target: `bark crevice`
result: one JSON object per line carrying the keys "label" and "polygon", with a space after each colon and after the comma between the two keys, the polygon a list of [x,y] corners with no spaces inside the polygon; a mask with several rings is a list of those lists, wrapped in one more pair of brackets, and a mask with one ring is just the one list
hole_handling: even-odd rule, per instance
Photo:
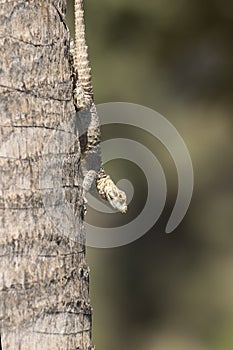
{"label": "bark crevice", "polygon": [[[0,94],[0,245],[0,299],[1,341],[3,350],[40,350],[69,350],[80,349],[87,350],[92,348],[91,333],[91,320],[92,310],[89,297],[89,272],[85,258],[85,235],[82,211],[83,201],[78,172],[80,156],[76,116],[72,93],[73,86],[71,69],[68,54],[70,38],[64,21],[66,4],[66,0],[50,1],[36,0],[24,2],[15,0],[2,2],[0,8]],[[51,197],[53,189],[50,182],[46,180],[54,160],[63,158],[62,169],[58,169],[61,175],[61,188],[65,195],[56,202],[53,210],[59,214],[52,219],[43,196]],[[65,221],[64,213],[58,209],[67,207],[74,218],[76,237],[72,236],[68,229],[61,231],[58,223]],[[63,142],[71,138],[71,144],[68,148]],[[41,160],[44,160],[45,168],[41,168]]]}

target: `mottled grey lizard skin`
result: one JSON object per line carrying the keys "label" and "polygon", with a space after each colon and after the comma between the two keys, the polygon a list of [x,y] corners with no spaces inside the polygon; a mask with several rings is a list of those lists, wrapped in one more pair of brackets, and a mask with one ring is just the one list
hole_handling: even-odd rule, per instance
{"label": "mottled grey lizard skin", "polygon": [[83,182],[84,199],[86,194],[90,189],[93,183],[95,183],[98,193],[111,204],[112,207],[123,213],[127,212],[126,194],[117,187],[111,179],[110,176],[105,173],[102,163],[101,156],[100,141],[101,137],[100,130],[100,124],[99,119],[94,101],[91,71],[86,40],[85,31],[84,13],[83,0],[75,0],[75,44],[72,40],[70,50],[73,69],[74,85],[74,89],[73,93],[74,103],[78,112],[78,121],[80,137],[80,143],[82,152],[81,169],[84,177]]}

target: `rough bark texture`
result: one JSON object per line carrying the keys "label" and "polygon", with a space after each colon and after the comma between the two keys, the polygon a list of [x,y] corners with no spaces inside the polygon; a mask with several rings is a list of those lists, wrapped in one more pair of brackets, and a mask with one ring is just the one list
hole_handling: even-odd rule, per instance
{"label": "rough bark texture", "polygon": [[[54,1],[45,0],[21,1],[0,0],[0,90],[1,94],[0,105],[0,310],[2,350],[10,350],[61,349],[86,350],[91,348],[91,311],[88,288],[88,269],[85,259],[85,246],[79,240],[69,239],[69,230],[64,235],[47,215],[42,198],[43,189],[39,183],[40,167],[44,146],[64,123],[68,123],[75,130],[75,110],[73,105],[71,73],[68,56],[69,36],[64,22],[66,5],[66,0]],[[80,148],[78,142],[66,157],[68,166],[63,169],[63,184],[65,188],[67,202],[72,202],[76,219],[77,231],[80,237],[83,233],[82,208],[82,200],[77,178],[75,179],[71,170],[76,167],[80,156]],[[58,156],[65,151],[62,142],[56,144]]]}

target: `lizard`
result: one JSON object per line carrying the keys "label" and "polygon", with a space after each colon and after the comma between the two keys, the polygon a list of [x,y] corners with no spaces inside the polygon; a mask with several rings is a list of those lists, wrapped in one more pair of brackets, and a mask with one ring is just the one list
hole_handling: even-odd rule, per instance
{"label": "lizard", "polygon": [[82,185],[83,191],[84,203],[87,204],[86,194],[91,188],[94,183],[97,191],[101,197],[109,202],[112,207],[122,213],[127,212],[127,200],[125,192],[119,189],[109,175],[106,174],[102,163],[100,143],[101,142],[100,123],[94,99],[91,70],[86,39],[84,15],[84,0],[75,0],[74,5],[75,29],[75,43],[71,38],[70,47],[70,52],[73,80],[73,99],[75,107],[77,111],[80,137],[79,137],[81,149],[81,170],[83,177],[83,181]]}

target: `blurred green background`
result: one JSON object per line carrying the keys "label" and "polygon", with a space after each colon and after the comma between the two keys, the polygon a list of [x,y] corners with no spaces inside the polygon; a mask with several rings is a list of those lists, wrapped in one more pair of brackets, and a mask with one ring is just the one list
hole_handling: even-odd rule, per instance
{"label": "blurred green background", "polygon": [[[233,350],[233,159],[232,155],[233,59],[232,35],[233,29],[233,3],[229,0],[180,0],[176,1],[160,0],[85,0],[87,32],[96,103],[119,101],[132,102],[152,108],[162,114],[179,130],[190,152],[194,168],[195,186],[191,205],[182,223],[171,235],[165,235],[164,230],[175,200],[177,191],[177,176],[173,162],[162,145],[146,135],[130,135],[153,150],[163,166],[168,182],[168,195],[165,210],[153,229],[137,241],[129,245],[113,249],[100,249],[88,248],[87,257],[91,270],[91,299],[94,310],[93,321],[93,338],[97,350],[129,350]],[[142,208],[147,184],[134,179],[139,197],[130,207]],[[130,178],[130,167],[126,168],[127,174],[124,173],[124,164],[118,165],[110,164],[108,168],[110,173]],[[67,21],[73,36],[73,1],[68,1]],[[105,129],[103,133],[103,139],[121,134],[122,130]]]}

